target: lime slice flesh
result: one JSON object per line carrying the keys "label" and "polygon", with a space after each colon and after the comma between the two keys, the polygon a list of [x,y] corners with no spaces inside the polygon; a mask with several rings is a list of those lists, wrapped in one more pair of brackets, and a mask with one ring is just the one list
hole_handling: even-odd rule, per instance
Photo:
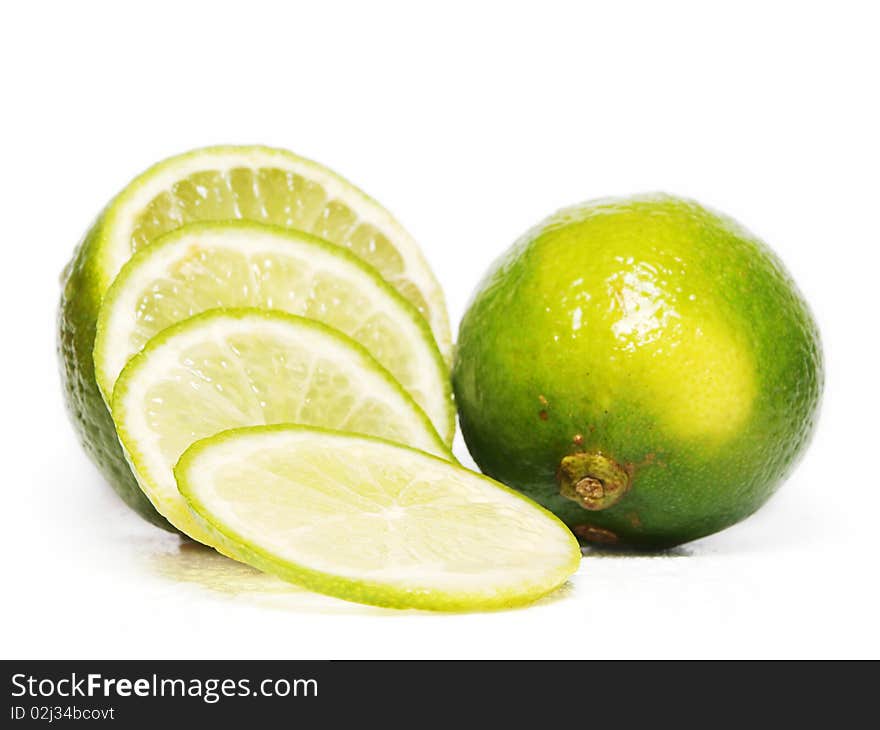
{"label": "lime slice flesh", "polygon": [[116,382],[111,408],[119,439],[140,486],[155,507],[171,524],[195,539],[213,546],[210,536],[196,523],[179,493],[171,470],[182,452],[193,442],[233,427],[285,423],[299,423],[374,435],[410,445],[449,459],[451,455],[426,416],[405,391],[360,345],[334,330],[312,320],[256,309],[212,310],[168,328],[148,342],[144,349],[129,361]]}
{"label": "lime slice flesh", "polygon": [[98,255],[105,291],[132,253],[148,245],[162,235],[191,222],[242,219],[273,224],[308,232],[348,249],[376,268],[382,276],[418,309],[429,322],[443,356],[449,359],[451,352],[451,335],[442,292],[417,244],[387,210],[342,177],[315,162],[284,150],[258,146],[220,146],[200,149],[165,160],[140,175],[111,204],[104,221]]}
{"label": "lime slice flesh", "polygon": [[447,444],[451,444],[455,422],[448,371],[426,323],[416,309],[364,262],[338,246],[301,232],[249,222],[190,224],[163,236],[147,248],[139,251],[125,264],[104,299],[99,316],[94,353],[96,377],[105,399],[109,400],[115,381],[127,361],[153,336],[172,324],[213,308],[255,307],[281,310],[320,321],[340,331],[362,344],[401,384],[426,413]]}
{"label": "lime slice flesh", "polygon": [[174,470],[181,494],[227,553],[258,568],[315,591],[353,601],[390,607],[456,611],[505,608],[530,602],[560,586],[579,566],[580,550],[572,534],[556,518],[527,499],[488,478],[429,455],[385,441],[310,428],[279,426],[235,429],[195,443],[183,456]]}

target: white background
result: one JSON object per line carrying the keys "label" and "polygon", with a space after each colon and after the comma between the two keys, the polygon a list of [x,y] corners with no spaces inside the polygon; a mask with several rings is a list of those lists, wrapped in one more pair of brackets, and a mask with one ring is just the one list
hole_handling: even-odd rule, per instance
{"label": "white background", "polygon": [[[80,2],[4,4],[0,11],[2,272],[2,520],[3,590],[0,599],[0,654],[5,658],[71,657],[304,658],[381,657],[878,657],[878,465],[877,308],[880,178],[877,17],[871,3],[678,2],[311,3]],[[333,167],[383,202],[417,236],[445,289],[455,324],[488,263],[530,225],[561,206],[600,196],[660,189],[697,198],[740,219],[780,252],[807,297],[822,328],[829,373],[818,436],[795,474],[758,516],[721,534],[656,557],[589,555],[563,592],[528,609],[480,615],[436,615],[365,608],[289,589],[177,542],[125,510],[82,453],[63,411],[54,348],[58,275],[92,216],[130,177],[160,158],[204,144],[255,142],[286,147]]]}

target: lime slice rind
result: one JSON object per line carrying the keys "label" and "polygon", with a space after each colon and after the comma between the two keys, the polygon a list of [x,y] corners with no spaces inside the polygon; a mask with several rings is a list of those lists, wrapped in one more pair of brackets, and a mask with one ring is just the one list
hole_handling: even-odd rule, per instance
{"label": "lime slice rind", "polygon": [[202,531],[178,494],[171,470],[181,453],[194,441],[233,427],[289,422],[332,427],[391,438],[451,459],[452,455],[423,412],[397,382],[360,345],[332,329],[314,321],[277,312],[252,309],[226,310],[212,310],[163,330],[129,361],[117,380],[112,399],[112,412],[120,443],[143,492],[164,518],[194,539],[211,545],[211,536]]}
{"label": "lime slice rind", "polygon": [[521,495],[488,478],[413,449],[379,439],[312,428],[280,425],[229,430],[193,444],[183,455],[174,470],[179,489],[224,552],[262,570],[315,591],[347,600],[388,607],[454,611],[502,609],[529,603],[559,587],[577,569],[581,555],[575,538],[556,518]]}
{"label": "lime slice rind", "polygon": [[245,221],[233,221],[218,223],[196,223],[174,230],[133,255],[121,270],[105,296],[99,315],[94,351],[96,379],[107,402],[118,374],[144,341],[167,325],[217,307],[267,307],[322,321],[361,342],[386,367],[423,408],[448,445],[453,439],[455,424],[450,383],[446,367],[427,324],[413,306],[359,258],[340,247],[299,231]]}

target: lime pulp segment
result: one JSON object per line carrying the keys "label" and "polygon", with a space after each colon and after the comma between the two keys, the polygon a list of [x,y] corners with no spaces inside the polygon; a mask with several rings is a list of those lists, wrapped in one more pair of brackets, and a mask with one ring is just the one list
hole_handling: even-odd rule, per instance
{"label": "lime pulp segment", "polygon": [[181,458],[174,472],[182,495],[229,554],[260,569],[319,592],[352,601],[399,608],[458,610],[503,608],[530,602],[560,586],[578,567],[581,552],[572,534],[552,515],[525,498],[486,477],[415,450],[380,440],[300,427],[279,426],[231,430],[196,443]]}
{"label": "lime pulp segment", "polygon": [[211,544],[211,536],[196,523],[177,490],[171,470],[179,457],[192,442],[234,427],[283,423],[299,423],[379,436],[404,443],[447,458],[452,456],[428,419],[396,381],[360,345],[320,323],[286,314],[252,309],[213,310],[166,329],[147,343],[146,347],[125,366],[117,382],[112,399],[112,412],[120,441],[139,484],[157,510],[176,527],[197,540]]}
{"label": "lime pulp segment", "polygon": [[220,307],[255,307],[281,310],[325,323],[362,344],[401,384],[426,413],[448,445],[454,434],[454,415],[448,371],[428,327],[418,311],[366,264],[340,247],[298,231],[242,221],[221,223],[190,224],[163,236],[153,244],[139,251],[125,264],[104,299],[98,321],[94,355],[96,379],[108,402],[115,382],[126,362],[153,336],[169,326],[207,310]]}

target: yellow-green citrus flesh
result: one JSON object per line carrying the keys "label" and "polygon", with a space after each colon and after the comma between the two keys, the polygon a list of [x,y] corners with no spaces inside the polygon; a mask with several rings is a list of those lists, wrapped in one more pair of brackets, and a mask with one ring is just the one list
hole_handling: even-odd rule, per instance
{"label": "yellow-green citrus flesh", "polygon": [[147,520],[169,530],[169,524],[157,514],[138,488],[119,446],[110,416],[96,383],[92,355],[97,317],[105,293],[130,255],[165,234],[191,222],[237,219],[258,221],[305,231],[346,248],[372,266],[424,315],[445,358],[450,356],[451,340],[442,292],[413,239],[385,209],[334,172],[287,151],[258,146],[226,146],[201,149],[165,160],[140,175],[109,203],[82,240],[62,276],[62,292],[58,318],[58,352],[65,399],[73,424],[88,455],[124,501]]}
{"label": "yellow-green citrus flesh", "polygon": [[581,555],[577,542],[561,522],[529,500],[486,477],[430,455],[386,441],[312,428],[280,426],[234,429],[196,443],[183,454],[174,471],[181,494],[223,552],[257,568],[310,589],[347,600],[388,607],[452,611],[499,609],[528,603],[560,586],[579,566]]}
{"label": "yellow-green citrus flesh", "polygon": [[583,540],[663,549],[707,535],[742,520],[761,506],[789,473],[813,432],[824,379],[819,332],[806,304],[781,262],[763,243],[737,223],[694,202],[665,195],[646,196],[600,200],[562,210],[525,234],[491,269],[478,288],[460,328],[454,371],[454,387],[462,430],[471,454],[484,472],[520,490],[554,512]]}

